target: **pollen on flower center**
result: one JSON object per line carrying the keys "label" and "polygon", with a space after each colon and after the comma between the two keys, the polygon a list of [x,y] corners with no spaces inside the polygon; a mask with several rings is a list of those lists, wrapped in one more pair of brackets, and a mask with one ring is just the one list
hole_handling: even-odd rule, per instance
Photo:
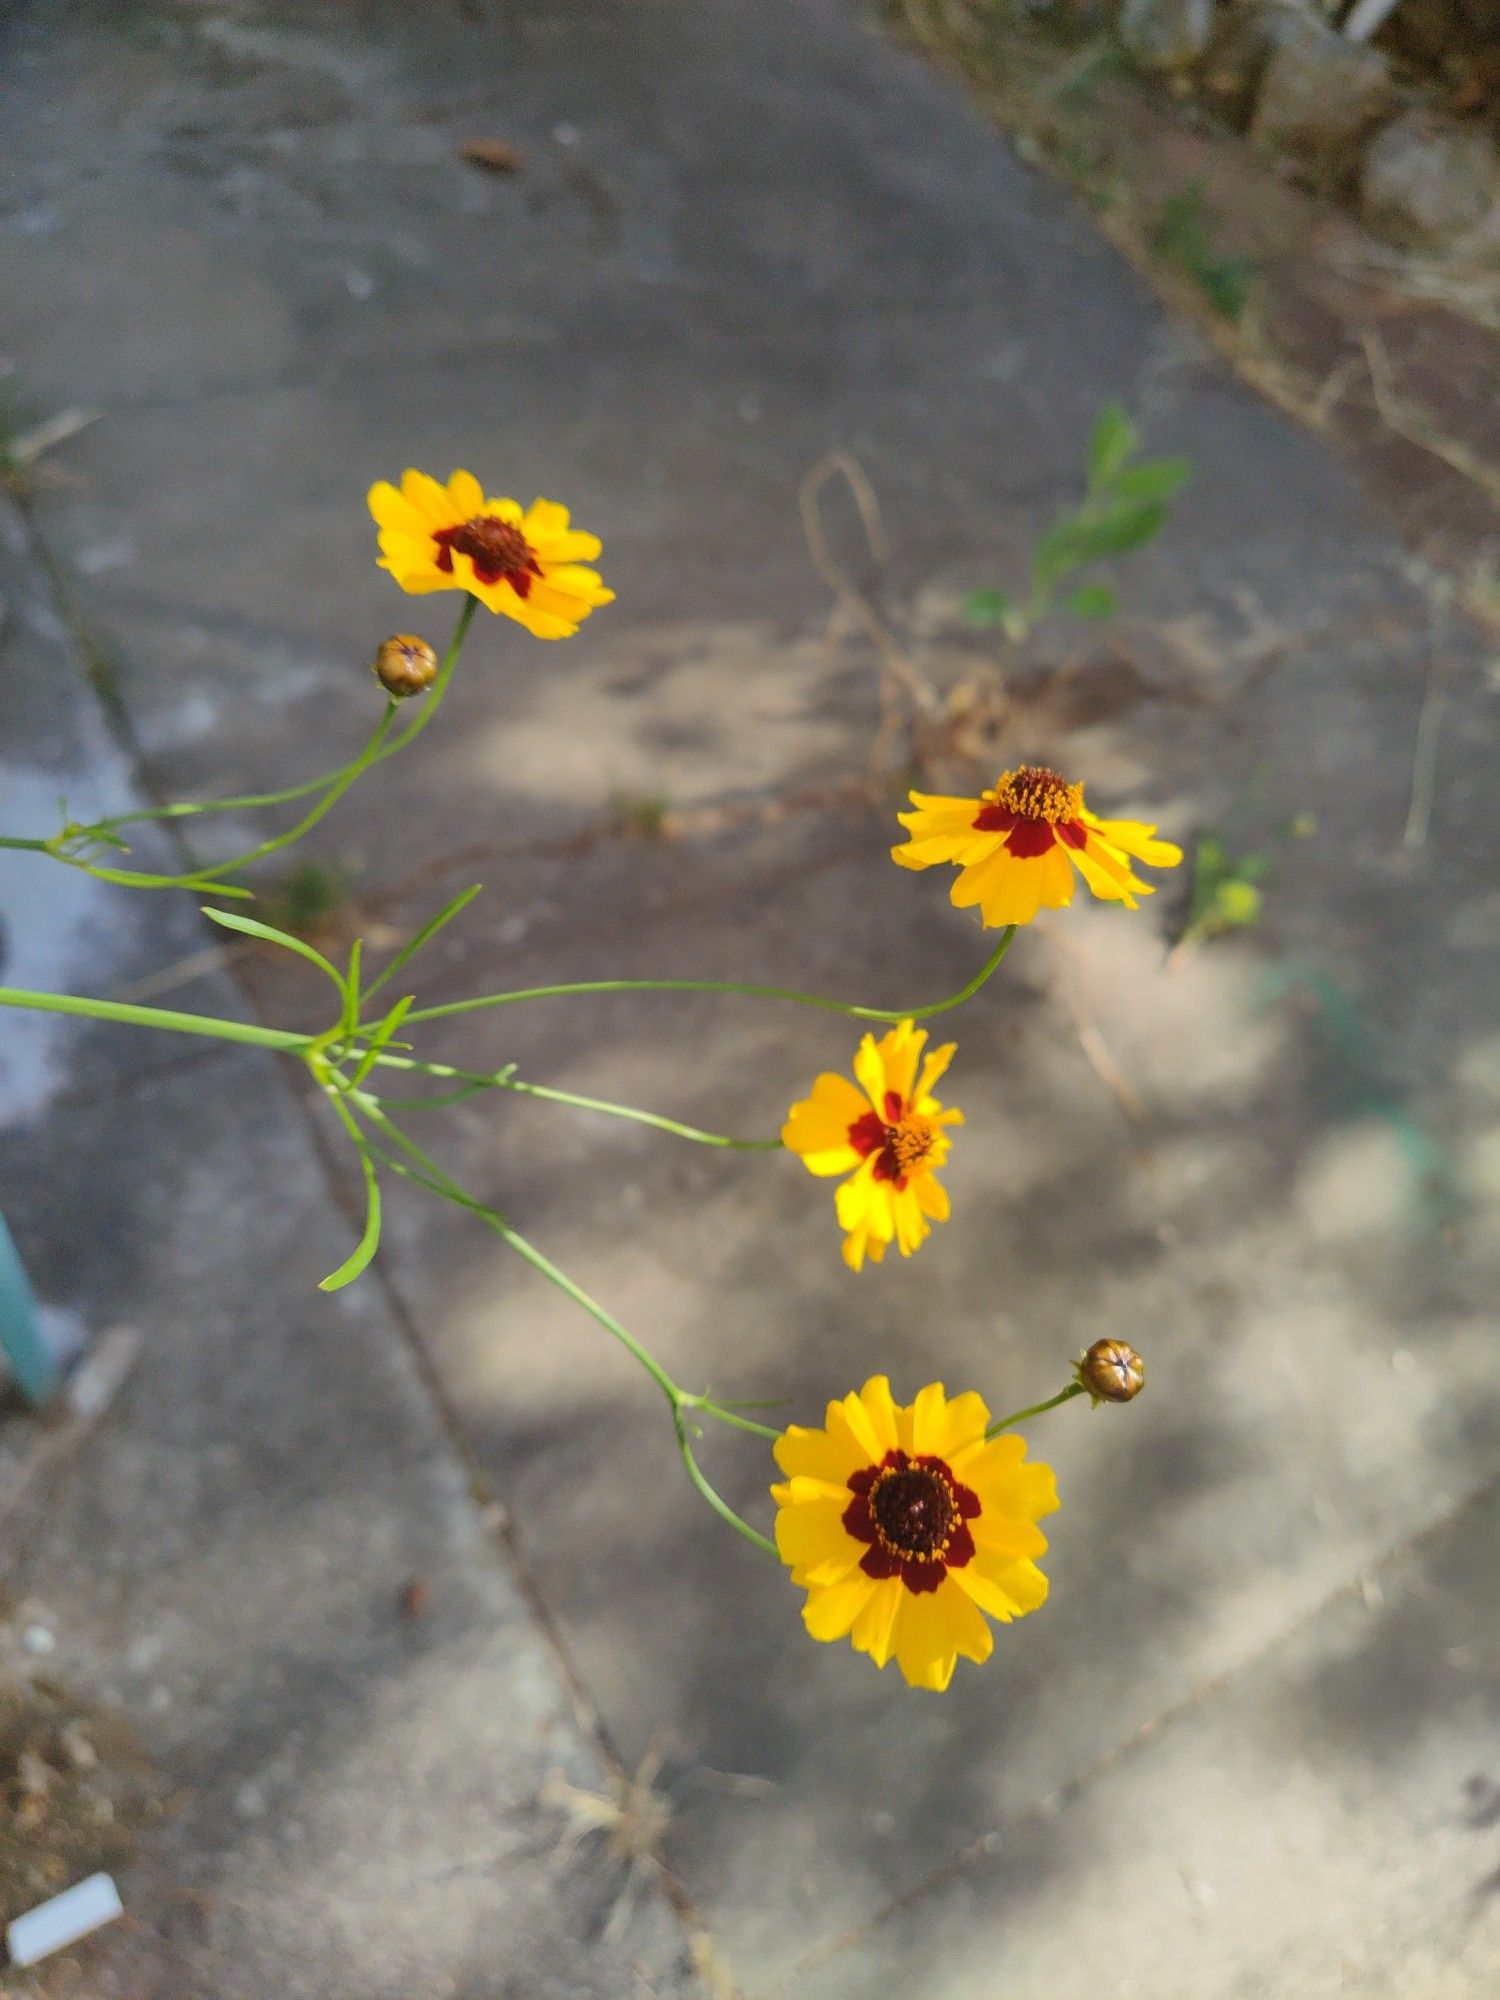
{"label": "pollen on flower center", "polygon": [[453,551],[471,558],[477,580],[488,585],[507,579],[523,597],[529,591],[532,577],[540,573],[531,546],[519,526],[493,515],[476,515],[458,526],[433,531],[433,540],[439,545],[438,568],[451,572]]}
{"label": "pollen on flower center", "polygon": [[886,1129],[886,1150],[899,1176],[908,1176],[925,1162],[932,1151],[938,1136],[938,1128],[930,1118],[918,1113],[910,1113]]}
{"label": "pollen on flower center", "polygon": [[868,1503],[880,1540],[892,1553],[908,1560],[930,1560],[946,1551],[961,1516],[953,1490],[940,1471],[931,1466],[913,1465],[882,1470],[869,1492]]}
{"label": "pollen on flower center", "polygon": [[1024,819],[1046,822],[1053,825],[1076,820],[1083,806],[1083,785],[1068,783],[1050,767],[1022,766],[1000,775],[992,795],[995,804]]}

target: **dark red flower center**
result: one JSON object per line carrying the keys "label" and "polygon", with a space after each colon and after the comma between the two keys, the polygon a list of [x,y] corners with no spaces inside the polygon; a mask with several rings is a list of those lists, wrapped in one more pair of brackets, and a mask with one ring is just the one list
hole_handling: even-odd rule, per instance
{"label": "dark red flower center", "polygon": [[1074,848],[1084,847],[1088,830],[1079,816],[1083,806],[1083,787],[1069,782],[1049,767],[1023,766],[1001,775],[992,793],[986,795],[972,824],[975,830],[1007,833],[1004,847],[1018,859],[1035,858],[1045,853],[1059,840]]}
{"label": "dark red flower center", "polygon": [[931,1455],[912,1457],[900,1449],[887,1452],[880,1465],[856,1470],[846,1483],[853,1496],[841,1519],[853,1538],[867,1545],[859,1567],[877,1581],[899,1576],[907,1588],[918,1594],[937,1590],[947,1569],[968,1565],[976,1551],[967,1522],[981,1515],[979,1496],[957,1479],[944,1459]]}
{"label": "dark red flower center", "polygon": [[874,1178],[893,1182],[898,1191],[904,1189],[912,1174],[927,1169],[941,1131],[933,1119],[912,1109],[898,1092],[889,1089],[884,1095],[884,1116],[871,1109],[848,1126],[848,1141],[862,1159],[877,1153]]}
{"label": "dark red flower center", "polygon": [[529,594],[533,579],[541,574],[537,559],[520,526],[492,515],[477,516],[457,526],[434,531],[433,539],[438,545],[437,567],[445,573],[452,574],[454,551],[469,557],[477,581],[488,586],[505,580],[523,598]]}

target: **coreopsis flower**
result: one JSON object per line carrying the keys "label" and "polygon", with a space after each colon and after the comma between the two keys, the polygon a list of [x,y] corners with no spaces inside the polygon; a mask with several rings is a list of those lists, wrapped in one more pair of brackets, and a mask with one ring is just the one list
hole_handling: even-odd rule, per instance
{"label": "coreopsis flower", "polygon": [[774,1486],[777,1548],[795,1583],[807,1591],[802,1620],[813,1638],[830,1642],[845,1638],[882,1668],[894,1657],[909,1685],[941,1690],[949,1684],[959,1654],[982,1663],[994,1648],[988,1617],[1006,1623],[1041,1606],[1049,1587],[1035,1560],[1048,1546],[1036,1522],[1058,1506],[1053,1473],[1045,1464],[1025,1462],[1025,1442],[1013,1433],[985,1441],[990,1414],[980,1395],[968,1391],[948,1401],[940,1384],[927,1385],[910,1406],[895,1406],[887,1378],[877,1375],[861,1391],[829,1404],[823,1428],[788,1427],[773,1448],[786,1482]]}
{"label": "coreopsis flower", "polygon": [[371,487],[367,503],[379,529],[380,563],[409,594],[454,589],[467,590],[490,610],[515,619],[540,639],[570,637],[593,609],[614,599],[595,570],[582,566],[600,553],[599,538],[570,528],[567,508],[539,497],[525,513],[515,500],[487,498],[475,476],[455,470],[446,486],[418,470],[407,469],[398,488],[382,480]]}
{"label": "coreopsis flower", "polygon": [[1040,908],[1064,908],[1073,899],[1075,867],[1095,896],[1136,908],[1136,898],[1155,891],[1131,871],[1132,859],[1153,867],[1176,866],[1183,857],[1179,846],[1154,838],[1156,827],[1129,820],[1099,818],[1086,808],[1082,783],[1070,783],[1047,766],[1022,766],[1002,774],[993,789],[971,799],[911,793],[912,813],[897,815],[911,837],[891,851],[898,864],[916,870],[947,862],[959,868],[950,899],[959,908],[978,906],[985,927],[1002,927],[1031,921]]}
{"label": "coreopsis flower", "polygon": [[951,1042],[932,1051],[917,1070],[928,1035],[907,1020],[877,1040],[865,1034],[852,1064],[859,1086],[831,1071],[817,1076],[809,1097],[792,1105],[781,1135],[784,1146],[798,1154],[811,1174],[824,1177],[849,1176],[836,1192],[837,1219],[845,1234],[843,1257],[853,1270],[860,1271],[867,1256],[878,1264],[892,1240],[907,1257],[930,1235],[930,1221],[948,1218],[950,1201],[936,1174],[947,1158],[950,1142],[945,1128],[964,1122],[961,1110],[941,1106],[931,1091],[956,1052]]}

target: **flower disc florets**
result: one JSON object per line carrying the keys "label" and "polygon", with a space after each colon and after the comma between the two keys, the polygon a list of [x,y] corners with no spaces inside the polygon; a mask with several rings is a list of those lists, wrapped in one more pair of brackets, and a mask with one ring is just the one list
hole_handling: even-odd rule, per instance
{"label": "flower disc florets", "polygon": [[431,537],[438,548],[437,567],[451,574],[453,551],[470,557],[477,581],[489,585],[505,580],[523,599],[529,594],[533,579],[541,573],[533,550],[518,525],[491,515],[477,515],[457,526],[436,529]]}
{"label": "flower disc florets", "polygon": [[956,1499],[945,1468],[930,1464],[884,1466],[868,1490],[867,1503],[882,1548],[906,1560],[930,1559],[947,1551],[960,1516]]}
{"label": "flower disc florets", "polygon": [[1081,783],[1070,784],[1049,767],[1022,766],[1000,775],[991,797],[995,804],[1019,817],[1055,825],[1076,820],[1083,807],[1083,787]]}

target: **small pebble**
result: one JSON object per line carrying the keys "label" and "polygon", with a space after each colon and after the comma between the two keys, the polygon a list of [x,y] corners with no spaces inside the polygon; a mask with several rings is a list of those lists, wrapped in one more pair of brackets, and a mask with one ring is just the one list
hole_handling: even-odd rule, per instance
{"label": "small pebble", "polygon": [[40,1624],[33,1624],[25,1628],[22,1637],[22,1645],[27,1652],[35,1656],[44,1656],[53,1653],[56,1647],[56,1637],[50,1629]]}

